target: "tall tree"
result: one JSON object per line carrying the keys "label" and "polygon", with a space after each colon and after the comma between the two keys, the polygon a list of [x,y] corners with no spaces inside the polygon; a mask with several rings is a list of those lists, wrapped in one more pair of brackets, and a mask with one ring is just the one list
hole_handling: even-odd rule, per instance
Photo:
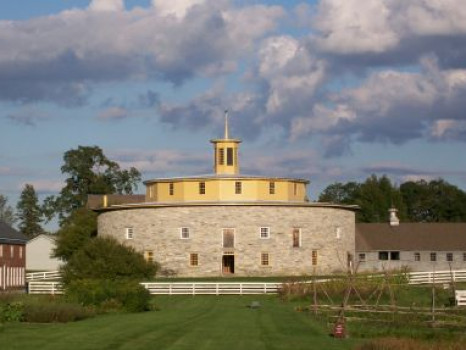
{"label": "tall tree", "polygon": [[337,183],[329,185],[322,193],[319,197],[319,202],[331,202],[341,204],[357,204],[360,208],[356,215],[357,222],[384,222],[388,220],[388,209],[393,206],[397,208],[401,220],[406,218],[406,209],[399,189],[391,183],[391,181],[385,175],[379,178],[375,175],[372,175],[362,183],[350,182],[345,184]]}
{"label": "tall tree", "polygon": [[121,170],[118,164],[108,159],[103,153],[102,149],[96,146],[91,147],[85,146],[79,146],[78,149],[72,149],[66,152],[63,157],[64,163],[61,168],[61,172],[68,176],[65,181],[65,185],[61,191],[59,196],[52,196],[47,198],[44,202],[44,212],[49,220],[57,213],[61,222],[75,210],[84,207],[89,194],[132,194],[138,183],[141,179],[141,175],[139,171],[133,167],[128,170]]}
{"label": "tall tree", "polygon": [[16,222],[16,219],[14,213],[13,208],[7,204],[8,200],[6,196],[0,194],[0,221],[2,221],[6,223],[11,226],[12,225]]}
{"label": "tall tree", "polygon": [[404,201],[407,206],[407,212],[409,217],[412,221],[423,222],[455,222],[466,221],[466,193],[457,187],[441,179],[437,179],[429,182],[422,180],[415,182],[410,181],[401,185],[400,188]]}
{"label": "tall tree", "polygon": [[31,238],[35,236],[44,232],[43,228],[41,227],[42,217],[42,212],[38,202],[38,198],[35,191],[33,185],[26,184],[21,193],[20,198],[17,204],[17,211],[16,216],[19,221],[18,227],[22,233]]}

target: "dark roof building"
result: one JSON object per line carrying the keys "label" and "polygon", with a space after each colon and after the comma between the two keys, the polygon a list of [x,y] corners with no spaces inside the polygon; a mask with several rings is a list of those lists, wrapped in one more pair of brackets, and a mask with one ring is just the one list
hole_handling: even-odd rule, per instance
{"label": "dark roof building", "polygon": [[26,244],[27,240],[28,240],[27,237],[10,226],[2,221],[0,221],[0,244]]}
{"label": "dark roof building", "polygon": [[25,265],[26,257],[25,246],[28,238],[23,234],[17,231],[7,224],[1,221],[0,222],[0,291],[2,290],[21,289],[25,287]]}

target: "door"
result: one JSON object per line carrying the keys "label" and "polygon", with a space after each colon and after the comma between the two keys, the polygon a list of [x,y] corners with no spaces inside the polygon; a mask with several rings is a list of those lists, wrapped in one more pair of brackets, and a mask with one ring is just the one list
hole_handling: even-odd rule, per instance
{"label": "door", "polygon": [[223,255],[222,260],[222,272],[227,275],[230,274],[234,274],[234,255]]}

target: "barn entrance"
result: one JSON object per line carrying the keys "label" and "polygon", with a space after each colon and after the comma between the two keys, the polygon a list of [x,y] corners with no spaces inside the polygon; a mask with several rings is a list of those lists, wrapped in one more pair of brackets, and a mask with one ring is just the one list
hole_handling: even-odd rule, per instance
{"label": "barn entrance", "polygon": [[234,255],[223,255],[222,260],[222,272],[225,276],[226,275],[234,274]]}

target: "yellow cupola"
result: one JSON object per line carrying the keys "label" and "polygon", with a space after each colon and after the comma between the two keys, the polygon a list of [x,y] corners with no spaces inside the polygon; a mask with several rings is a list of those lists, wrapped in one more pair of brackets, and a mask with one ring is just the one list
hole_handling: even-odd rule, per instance
{"label": "yellow cupola", "polygon": [[214,146],[214,173],[217,175],[234,175],[239,174],[239,170],[238,151],[241,140],[237,139],[229,139],[228,120],[228,111],[225,111],[225,124],[224,139],[214,139],[210,141]]}

